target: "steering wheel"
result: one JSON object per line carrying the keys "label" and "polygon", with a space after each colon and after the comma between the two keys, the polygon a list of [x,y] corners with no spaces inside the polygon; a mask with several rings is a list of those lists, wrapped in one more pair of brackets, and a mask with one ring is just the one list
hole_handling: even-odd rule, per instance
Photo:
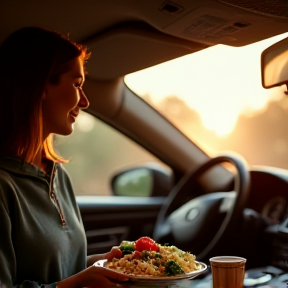
{"label": "steering wheel", "polygon": [[[153,239],[159,243],[164,239],[173,239],[173,244],[183,250],[190,251],[195,254],[197,259],[202,260],[206,258],[216,246],[222,242],[229,233],[235,226],[240,218],[247,202],[249,194],[250,182],[250,175],[246,162],[240,155],[234,154],[227,154],[218,156],[209,160],[200,167],[189,172],[176,184],[166,199],[158,215],[153,234]],[[197,197],[191,200],[172,212],[171,211],[177,202],[177,200],[184,191],[191,191],[191,187],[199,177],[215,165],[227,162],[233,164],[236,169],[236,173],[234,183],[234,191],[226,192],[216,192]]]}

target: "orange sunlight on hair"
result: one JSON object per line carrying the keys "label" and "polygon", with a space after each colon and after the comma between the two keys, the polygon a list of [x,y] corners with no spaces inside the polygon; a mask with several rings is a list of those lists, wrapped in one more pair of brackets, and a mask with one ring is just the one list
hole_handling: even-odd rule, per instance
{"label": "orange sunlight on hair", "polygon": [[68,163],[69,161],[59,156],[55,151],[53,145],[53,134],[50,134],[44,142],[44,151],[46,158],[55,162],[60,163]]}

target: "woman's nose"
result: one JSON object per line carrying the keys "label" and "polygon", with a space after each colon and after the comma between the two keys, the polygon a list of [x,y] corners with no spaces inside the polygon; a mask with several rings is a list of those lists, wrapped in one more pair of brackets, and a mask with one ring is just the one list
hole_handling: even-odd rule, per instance
{"label": "woman's nose", "polygon": [[80,90],[80,99],[78,105],[81,109],[87,109],[89,106],[89,102],[87,98],[87,97],[82,89],[78,89]]}

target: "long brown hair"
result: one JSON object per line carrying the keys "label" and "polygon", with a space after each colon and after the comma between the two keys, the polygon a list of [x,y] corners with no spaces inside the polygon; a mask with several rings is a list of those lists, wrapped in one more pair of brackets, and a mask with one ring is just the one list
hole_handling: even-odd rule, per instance
{"label": "long brown hair", "polygon": [[[88,59],[89,54],[84,46],[74,43],[67,37],[57,32],[37,27],[25,27],[11,34],[0,46],[0,99],[1,103],[0,120],[0,153],[6,153],[19,156],[24,160],[31,162],[38,150],[43,145],[42,132],[43,127],[42,110],[42,97],[45,85],[48,83],[57,84],[61,75],[70,69],[69,64],[71,60],[80,56],[84,61]],[[57,162],[68,162],[58,155],[53,147],[53,137],[48,137],[44,143],[43,148],[47,158]]]}

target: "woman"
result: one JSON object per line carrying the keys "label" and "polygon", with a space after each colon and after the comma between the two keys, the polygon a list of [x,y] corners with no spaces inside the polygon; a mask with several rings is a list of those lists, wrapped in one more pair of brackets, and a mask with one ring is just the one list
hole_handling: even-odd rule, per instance
{"label": "woman", "polygon": [[84,64],[89,55],[84,47],[53,31],[35,27],[27,27],[14,32],[0,46],[0,96],[1,102],[0,125],[0,234],[0,287],[43,285],[49,287],[110,287],[113,280],[122,281],[127,280],[113,272],[91,265],[99,259],[117,257],[121,256],[121,251],[115,246],[107,254],[86,256],[86,236],[70,180],[61,163],[67,162],[54,151],[52,140],[52,134],[69,135],[73,130],[73,125],[81,109],[87,108],[89,104],[82,88],[85,79]]}

